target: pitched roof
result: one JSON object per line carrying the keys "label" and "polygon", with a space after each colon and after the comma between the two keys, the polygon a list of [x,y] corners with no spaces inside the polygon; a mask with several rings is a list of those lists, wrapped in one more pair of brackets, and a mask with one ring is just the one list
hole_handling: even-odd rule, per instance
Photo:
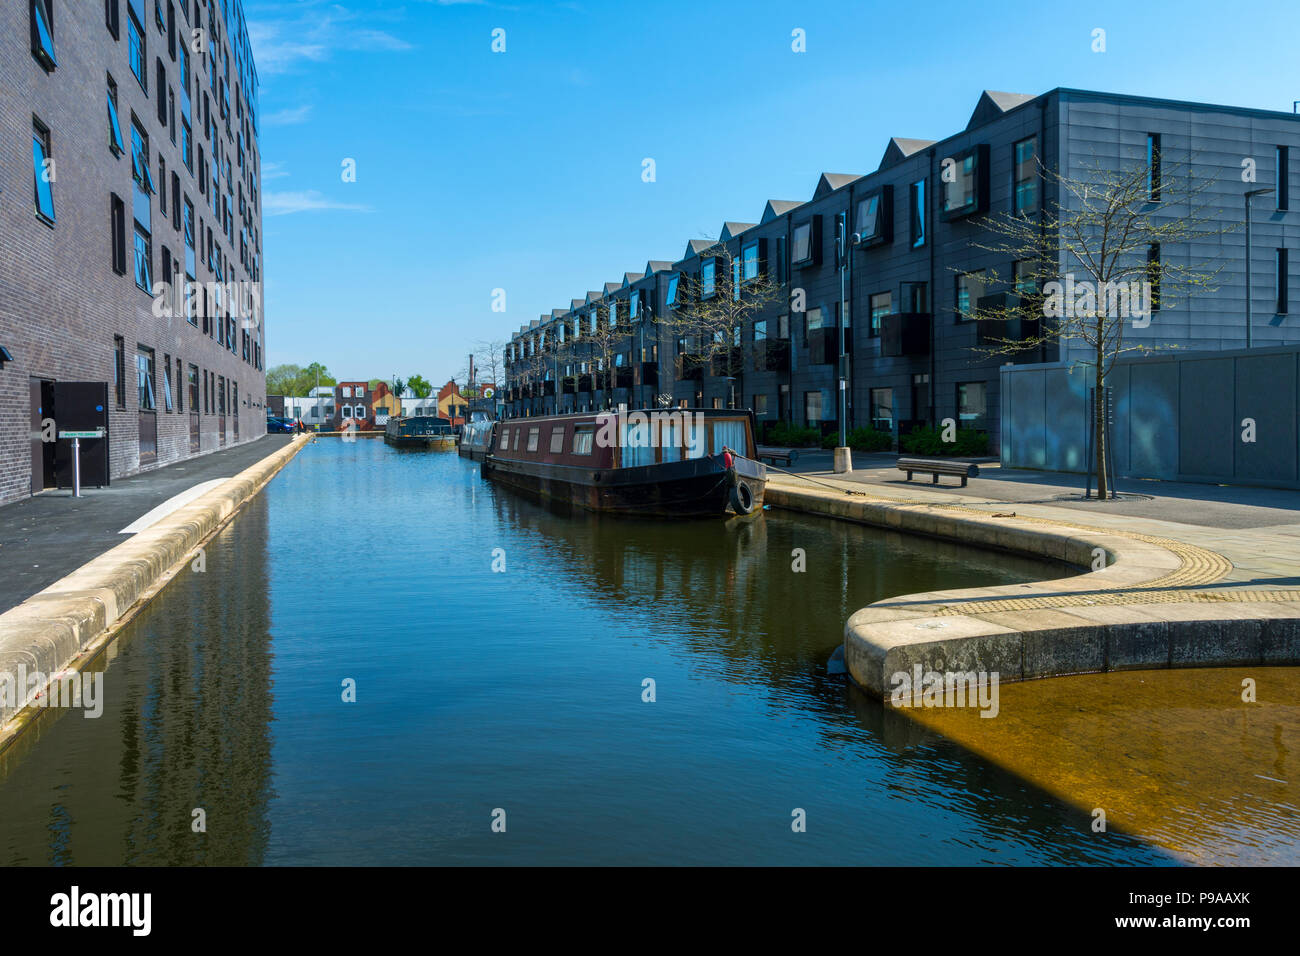
{"label": "pitched roof", "polygon": [[933,145],[935,141],[898,137],[891,138],[878,168],[883,169],[893,165],[926,148]]}
{"label": "pitched roof", "polygon": [[640,273],[626,272],[624,276],[622,287],[626,287],[635,282],[645,277],[645,273]]}
{"label": "pitched roof", "polygon": [[968,130],[991,121],[1005,113],[1034,99],[1033,95],[984,90],[981,95],[966,127]]}
{"label": "pitched roof", "polygon": [[657,273],[665,271],[672,271],[672,261],[656,260],[651,260],[646,263],[645,276],[650,276]]}
{"label": "pitched roof", "polygon": [[589,305],[603,297],[603,293],[599,291],[590,291],[586,292],[585,303]]}
{"label": "pitched roof", "polygon": [[551,319],[557,319],[565,315],[568,310],[559,308],[556,308],[551,311],[550,316]]}
{"label": "pitched roof", "polygon": [[778,200],[768,200],[765,206],[764,211],[760,220],[760,224],[764,224],[773,220],[779,217],[803,204],[801,201]]}
{"label": "pitched roof", "polygon": [[757,224],[742,222],[728,221],[723,224],[722,230],[719,236],[719,241],[724,242],[741,234],[749,229],[753,228]]}
{"label": "pitched roof", "polygon": [[604,288],[604,294],[607,296],[617,291],[622,288],[622,284],[617,282],[606,282]]}
{"label": "pitched roof", "polygon": [[700,254],[712,248],[717,245],[717,240],[701,239],[691,239],[688,244],[682,259],[687,259]]}
{"label": "pitched roof", "polygon": [[586,304],[586,299],[571,299],[570,311],[578,309],[582,307]]}
{"label": "pitched roof", "polygon": [[823,173],[819,179],[817,186],[814,192],[813,199],[817,199],[846,185],[858,179],[862,178],[860,174],[849,174]]}

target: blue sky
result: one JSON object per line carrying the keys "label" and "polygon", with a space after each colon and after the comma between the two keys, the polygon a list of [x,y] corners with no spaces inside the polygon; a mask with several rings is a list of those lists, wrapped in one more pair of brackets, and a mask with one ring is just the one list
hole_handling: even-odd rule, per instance
{"label": "blue sky", "polygon": [[[678,259],[690,238],[716,237],[724,220],[757,221],[767,198],[807,200],[821,172],[864,173],[874,170],[890,135],[938,139],[962,129],[982,88],[1033,94],[1062,86],[1289,111],[1300,94],[1300,60],[1294,52],[1300,12],[1293,0],[1227,4],[1205,0],[1076,3],[1010,2],[624,2],[496,3],[461,0],[244,0],[260,80],[267,364],[324,362],[340,379],[422,375],[438,384],[459,373],[476,342],[505,339],[522,324],[655,259]],[[1106,53],[1091,50],[1095,28],[1106,30]],[[655,160],[656,182],[642,181],[642,160]],[[807,52],[791,51],[794,29],[804,30]],[[342,182],[345,159],[356,160],[356,182]],[[491,311],[496,288],[505,289],[506,312]],[[492,33],[505,30],[505,53],[492,52]]]}

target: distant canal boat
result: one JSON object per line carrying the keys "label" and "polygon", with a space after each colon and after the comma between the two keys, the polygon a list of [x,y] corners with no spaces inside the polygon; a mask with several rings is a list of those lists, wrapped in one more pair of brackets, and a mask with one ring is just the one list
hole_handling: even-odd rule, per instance
{"label": "distant canal boat", "polygon": [[420,416],[402,417],[390,416],[385,427],[384,438],[385,442],[396,447],[419,447],[437,450],[453,450],[456,446],[456,439],[450,423],[447,419],[430,416]]}
{"label": "distant canal boat", "polygon": [[497,423],[482,467],[485,475],[508,486],[546,499],[572,504],[592,511],[662,518],[682,518],[751,513],[762,508],[767,467],[758,461],[752,413],[727,410],[678,408],[521,418]]}
{"label": "distant canal boat", "polygon": [[474,418],[463,426],[458,448],[458,452],[461,457],[482,462],[490,450],[494,428],[498,424],[485,416]]}

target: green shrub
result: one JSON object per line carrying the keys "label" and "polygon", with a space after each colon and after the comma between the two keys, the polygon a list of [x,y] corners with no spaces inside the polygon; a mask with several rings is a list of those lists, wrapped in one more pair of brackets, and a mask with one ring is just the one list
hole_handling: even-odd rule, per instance
{"label": "green shrub", "polygon": [[848,442],[851,449],[868,452],[890,451],[893,447],[893,437],[890,432],[868,427],[860,427],[851,431],[848,436]]}
{"label": "green shrub", "polygon": [[956,429],[953,442],[943,442],[941,429],[920,426],[900,439],[900,450],[908,454],[930,457],[980,457],[987,454],[989,445],[989,437],[986,432],[970,429]]}
{"label": "green shrub", "polygon": [[781,447],[817,447],[821,445],[822,439],[819,429],[812,427],[805,427],[797,426],[783,422],[778,422],[770,427],[766,435],[765,442],[770,445]]}

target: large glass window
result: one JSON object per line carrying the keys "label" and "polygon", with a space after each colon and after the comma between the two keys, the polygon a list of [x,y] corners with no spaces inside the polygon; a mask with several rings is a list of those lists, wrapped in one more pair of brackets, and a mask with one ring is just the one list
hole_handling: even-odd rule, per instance
{"label": "large glass window", "polygon": [[132,166],[133,178],[138,189],[151,195],[155,190],[149,167],[149,153],[147,136],[136,122],[132,122]]}
{"label": "large glass window", "polygon": [[1038,209],[1037,137],[1029,137],[1015,143],[1013,149],[1013,212],[1018,215],[1033,213]]}
{"label": "large glass window", "polygon": [[136,221],[134,232],[134,270],[135,282],[141,290],[152,294],[151,257],[151,235]]}
{"label": "large glass window", "polygon": [[805,222],[794,226],[792,234],[791,257],[792,265],[800,265],[810,262],[813,256],[812,241],[812,222]]}
{"label": "large glass window", "polygon": [[701,294],[702,298],[707,298],[713,296],[716,291],[716,266],[717,264],[715,259],[707,259],[702,263],[701,270]]}
{"label": "large glass window", "polygon": [[758,278],[760,267],[759,244],[756,240],[742,247],[741,262],[741,276],[743,282]]}
{"label": "large glass window", "polygon": [[156,410],[154,383],[154,353],[152,349],[139,348],[137,355],[137,376],[138,406],[141,411]]}
{"label": "large glass window", "polygon": [[678,294],[680,278],[679,274],[675,273],[668,278],[667,295],[666,302],[669,307],[676,307],[678,304]]}
{"label": "large glass window", "polygon": [[982,425],[986,416],[986,384],[982,382],[958,383],[957,388],[958,420],[962,423],[973,423],[973,427],[978,427]]}
{"label": "large glass window", "polygon": [[910,235],[912,247],[916,248],[924,246],[926,239],[926,230],[925,215],[926,211],[925,192],[926,180],[922,179],[910,184]]}
{"label": "large glass window", "polygon": [[109,129],[109,143],[110,149],[115,156],[121,155],[125,150],[120,130],[121,129],[117,108],[118,90],[115,82],[110,75],[107,80],[107,105]]}
{"label": "large glass window", "polygon": [[130,67],[133,74],[137,79],[141,88],[147,92],[147,69],[146,60],[147,52],[145,36],[132,11],[128,9],[128,25],[129,59]]}
{"label": "large glass window", "polygon": [[977,270],[956,276],[956,321],[961,322],[974,318],[974,310],[979,297],[983,294],[983,285],[984,270]]}
{"label": "large glass window", "polygon": [[49,130],[34,119],[33,124],[33,154],[35,211],[37,216],[52,225],[55,221],[55,211],[52,193],[53,167],[50,158],[50,145]]}
{"label": "large glass window", "polygon": [[870,414],[873,428],[884,431],[893,431],[895,416],[893,393],[893,388],[871,388],[870,393]]}
{"label": "large glass window", "polygon": [[882,190],[858,199],[855,215],[855,228],[860,237],[861,243],[869,245],[885,241],[887,237],[885,233],[886,211],[884,207],[886,192]]}
{"label": "large glass window", "polygon": [[881,324],[884,316],[889,314],[892,310],[892,292],[883,292],[871,295],[869,299],[870,319],[869,335],[873,337],[879,336],[881,332]]}
{"label": "large glass window", "polygon": [[55,69],[57,65],[54,51],[51,0],[30,0],[31,22],[31,48],[34,56],[47,71]]}

